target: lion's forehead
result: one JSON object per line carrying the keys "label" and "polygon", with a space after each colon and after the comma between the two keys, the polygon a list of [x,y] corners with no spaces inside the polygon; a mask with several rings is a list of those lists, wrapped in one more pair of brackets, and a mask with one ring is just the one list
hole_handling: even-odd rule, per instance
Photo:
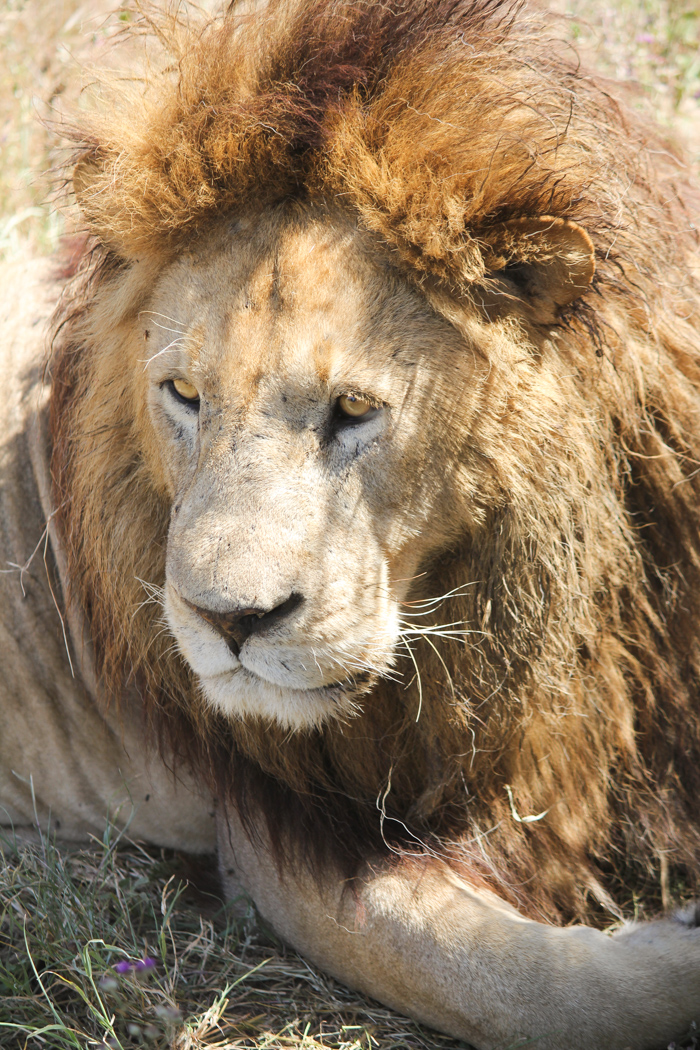
{"label": "lion's forehead", "polygon": [[222,394],[235,394],[249,402],[265,391],[308,394],[310,384],[324,398],[334,383],[369,391],[386,400],[404,384],[427,347],[456,345],[462,341],[453,327],[435,313],[419,295],[368,251],[361,235],[341,220],[271,224],[269,218],[260,229],[223,229],[211,243],[177,260],[163,275],[143,316],[153,342],[152,360],[158,369],[178,364]]}

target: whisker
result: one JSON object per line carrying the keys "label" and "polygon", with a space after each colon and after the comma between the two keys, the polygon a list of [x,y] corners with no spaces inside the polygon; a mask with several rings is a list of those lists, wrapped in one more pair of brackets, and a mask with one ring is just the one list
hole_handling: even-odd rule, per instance
{"label": "whisker", "polygon": [[426,637],[426,640],[433,650],[438,659],[442,665],[448,680],[453,700],[456,702],[456,694],[452,677],[442,656],[435,645],[429,637]]}
{"label": "whisker", "polygon": [[[146,309],[139,311],[139,318],[143,315],[150,315],[154,318],[153,323],[161,329],[176,332],[183,334],[186,330],[187,326],[182,322],[159,311]],[[157,317],[161,317],[175,325],[180,326],[176,329],[171,329],[154,319]]]}
{"label": "whisker", "polygon": [[[412,649],[407,639],[402,636],[400,638],[406,648],[415,668],[415,679],[417,680],[419,696],[419,700],[418,709],[415,721],[418,722],[422,709],[423,696],[422,683],[419,667]],[[409,688],[410,684],[409,682],[405,688]]]}
{"label": "whisker", "polygon": [[182,339],[175,339],[165,347],[149,358],[145,361],[143,371],[147,369],[151,362],[157,359],[158,357],[167,352],[171,352],[175,349],[184,346]]}
{"label": "whisker", "polygon": [[[136,607],[132,613],[132,619],[136,616],[139,611],[149,604],[154,604],[163,607],[164,597],[164,589],[136,576],[134,577],[141,585],[146,593],[146,598]],[[165,621],[160,622],[165,624]]]}
{"label": "whisker", "polygon": [[[450,598],[461,597],[467,593],[466,589],[475,586],[477,582],[472,582],[460,585],[440,596],[428,599],[407,600],[400,603],[403,607],[410,607],[412,615],[426,615],[434,611],[442,603]],[[421,612],[413,612],[413,610],[425,610]]]}

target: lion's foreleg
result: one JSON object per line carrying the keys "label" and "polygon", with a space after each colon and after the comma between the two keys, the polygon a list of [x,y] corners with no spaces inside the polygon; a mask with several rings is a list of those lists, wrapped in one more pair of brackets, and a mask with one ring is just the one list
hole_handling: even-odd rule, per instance
{"label": "lion's foreleg", "polygon": [[700,1020],[700,931],[680,922],[666,921],[627,928],[612,937],[587,927],[557,928],[527,920],[489,894],[475,889],[440,863],[399,862],[374,870],[370,867],[350,886],[330,877],[322,887],[303,872],[281,878],[267,851],[251,844],[234,816],[220,833],[223,878],[246,887],[262,915],[284,939],[331,974],[404,1013],[484,1049],[510,1045],[522,1037],[534,1039],[539,1050],[623,1050],[653,1050],[684,1034],[692,1020]]}

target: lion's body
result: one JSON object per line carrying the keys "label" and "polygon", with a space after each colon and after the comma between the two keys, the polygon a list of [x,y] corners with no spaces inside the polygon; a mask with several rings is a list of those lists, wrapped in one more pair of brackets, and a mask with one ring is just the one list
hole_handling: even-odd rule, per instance
{"label": "lion's body", "polygon": [[[542,27],[513,26],[503,4],[273,3],[250,18],[232,16],[182,40],[170,26],[179,78],[156,78],[139,104],[142,122],[113,115],[86,135],[74,182],[92,240],[56,318],[47,386],[17,387],[5,463],[10,493],[6,545],[19,566],[50,527],[27,572],[27,605],[17,572],[3,576],[8,633],[26,616],[45,640],[11,661],[22,681],[5,699],[3,804],[20,824],[31,816],[31,791],[6,769],[32,777],[38,803],[78,835],[127,792],[143,795],[132,826],[148,840],[202,850],[211,842],[210,792],[221,800],[221,856],[280,932],[339,976],[482,1047],[529,1034],[548,1047],[650,1047],[676,1036],[700,1013],[700,933],[680,923],[649,924],[611,938],[586,928],[557,929],[531,920],[585,918],[600,905],[614,912],[635,892],[666,905],[672,873],[697,888],[700,868],[700,529],[700,298],[692,191],[590,79],[542,44]],[[7,367],[23,384],[42,353],[18,326]],[[23,703],[55,711],[44,759],[21,713]],[[86,744],[59,735],[58,723],[74,720]],[[341,892],[347,875],[358,875],[354,895]]]}
{"label": "lion's body", "polygon": [[100,709],[96,696],[92,650],[77,610],[65,607],[65,572],[54,529],[51,502],[47,415],[48,387],[43,381],[46,327],[59,290],[51,263],[33,263],[3,267],[0,306],[3,336],[1,372],[6,393],[1,450],[0,527],[4,566],[0,579],[0,646],[3,653],[0,712],[0,823],[11,826],[20,838],[39,829],[56,831],[66,841],[85,842],[90,835],[102,835],[108,813],[119,828],[128,824],[132,835],[161,845],[204,852],[214,850],[216,840],[212,799],[208,792],[196,790],[186,774],[176,783],[160,761],[147,753],[139,710],[132,700],[121,711]]}

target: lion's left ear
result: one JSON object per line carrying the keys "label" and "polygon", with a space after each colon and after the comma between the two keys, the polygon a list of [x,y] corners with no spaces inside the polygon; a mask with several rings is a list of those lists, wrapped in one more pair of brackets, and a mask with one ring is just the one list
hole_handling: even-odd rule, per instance
{"label": "lion's left ear", "polygon": [[570,220],[546,216],[516,219],[502,224],[489,232],[484,260],[491,291],[511,301],[516,300],[530,320],[538,325],[556,322],[561,310],[583,294],[589,286],[595,273],[594,245],[588,233],[578,224]]}

